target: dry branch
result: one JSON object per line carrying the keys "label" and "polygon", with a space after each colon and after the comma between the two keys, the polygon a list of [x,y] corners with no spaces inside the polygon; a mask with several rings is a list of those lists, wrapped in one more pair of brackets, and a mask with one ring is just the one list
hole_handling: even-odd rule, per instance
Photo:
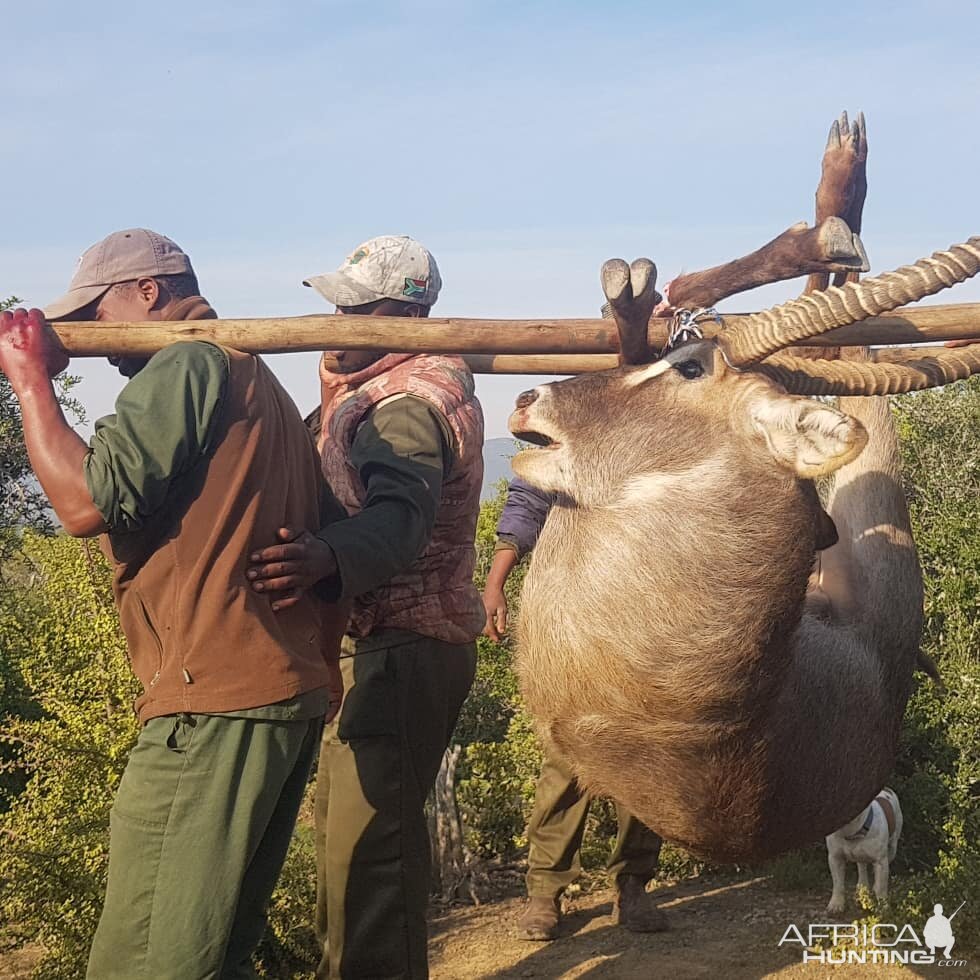
{"label": "dry branch", "polygon": [[619,354],[502,354],[463,354],[463,358],[474,374],[545,375],[571,375],[609,370],[620,366]]}
{"label": "dry branch", "polygon": [[456,799],[455,775],[462,748],[459,744],[446,748],[433,790],[428,818],[432,853],[432,875],[434,888],[444,903],[462,897],[462,892],[474,904],[480,904],[476,888],[477,879],[486,877],[478,872],[474,861],[466,846]]}

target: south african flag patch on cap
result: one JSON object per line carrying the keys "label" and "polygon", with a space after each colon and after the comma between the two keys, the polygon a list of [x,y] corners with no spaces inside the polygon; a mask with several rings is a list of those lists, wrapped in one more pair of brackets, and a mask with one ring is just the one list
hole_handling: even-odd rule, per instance
{"label": "south african flag patch on cap", "polygon": [[409,297],[417,297],[424,296],[427,288],[427,279],[418,279],[406,277],[404,281],[403,295]]}

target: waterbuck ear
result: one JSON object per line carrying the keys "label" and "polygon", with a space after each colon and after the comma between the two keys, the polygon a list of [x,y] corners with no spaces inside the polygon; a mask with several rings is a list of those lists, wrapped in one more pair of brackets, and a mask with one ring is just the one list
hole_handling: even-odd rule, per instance
{"label": "waterbuck ear", "polygon": [[783,397],[761,399],[753,405],[752,420],[755,427],[763,436],[770,451],[778,463],[793,471],[802,478],[813,478],[831,473],[856,457],[865,446],[868,436],[864,426],[854,418],[828,406],[806,398]]}

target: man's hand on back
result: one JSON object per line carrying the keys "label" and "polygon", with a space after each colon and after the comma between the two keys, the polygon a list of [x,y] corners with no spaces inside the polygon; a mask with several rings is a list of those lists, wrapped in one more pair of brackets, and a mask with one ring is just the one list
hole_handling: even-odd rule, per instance
{"label": "man's hand on back", "polygon": [[335,576],[338,570],[332,548],[308,531],[284,526],[278,533],[281,543],[255,551],[250,556],[251,565],[246,574],[254,590],[271,596],[273,610],[278,611],[294,605],[305,591],[320,581]]}
{"label": "man's hand on back", "polygon": [[15,391],[38,380],[52,378],[65,369],[69,362],[69,357],[55,334],[46,321],[43,313],[37,309],[30,310],[19,309],[0,313],[0,369],[8,378]]}

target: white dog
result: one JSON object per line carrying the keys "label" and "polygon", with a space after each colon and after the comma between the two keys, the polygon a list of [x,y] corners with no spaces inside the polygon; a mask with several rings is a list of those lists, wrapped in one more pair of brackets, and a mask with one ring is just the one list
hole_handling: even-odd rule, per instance
{"label": "white dog", "polygon": [[844,894],[846,862],[856,862],[858,866],[858,887],[869,888],[868,865],[874,865],[874,894],[880,901],[887,898],[890,861],[894,859],[902,827],[903,818],[897,795],[886,786],[871,803],[856,817],[834,833],[826,837],[829,864],[833,881],[832,895],[826,911],[836,913],[843,912],[845,904]]}

